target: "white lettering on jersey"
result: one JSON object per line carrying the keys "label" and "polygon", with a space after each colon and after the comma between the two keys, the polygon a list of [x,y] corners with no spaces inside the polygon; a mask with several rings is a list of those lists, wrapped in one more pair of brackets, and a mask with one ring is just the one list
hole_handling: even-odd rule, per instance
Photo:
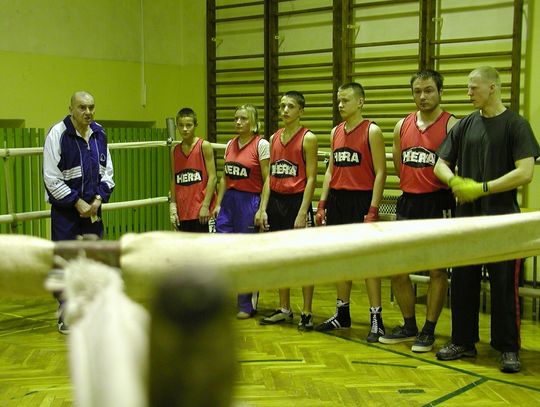
{"label": "white lettering on jersey", "polygon": [[282,159],[277,161],[273,162],[270,167],[270,175],[279,178],[296,177],[298,174],[298,165],[295,164],[287,160]]}
{"label": "white lettering on jersey", "polygon": [[233,179],[245,179],[249,178],[249,169],[239,163],[233,162],[226,162],[224,165],[224,171],[226,175]]}
{"label": "white lettering on jersey", "polygon": [[337,149],[333,152],[334,162],[335,165],[343,167],[352,166],[359,166],[361,161],[361,154],[358,152],[349,148],[341,148]]}
{"label": "white lettering on jersey", "polygon": [[412,167],[417,168],[432,167],[436,164],[437,156],[434,152],[422,147],[412,147],[403,151],[402,152],[402,160],[403,164]]}
{"label": "white lettering on jersey", "polygon": [[184,186],[188,186],[202,181],[202,171],[193,169],[186,169],[176,174],[176,184]]}

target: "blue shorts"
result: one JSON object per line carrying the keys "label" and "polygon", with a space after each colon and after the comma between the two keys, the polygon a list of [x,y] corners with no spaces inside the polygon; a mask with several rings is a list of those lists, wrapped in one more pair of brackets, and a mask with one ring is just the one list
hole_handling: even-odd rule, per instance
{"label": "blue shorts", "polygon": [[223,197],[220,210],[216,222],[216,233],[255,233],[254,218],[256,213],[259,208],[260,201],[260,197],[259,193],[248,192],[231,189],[227,189]]}

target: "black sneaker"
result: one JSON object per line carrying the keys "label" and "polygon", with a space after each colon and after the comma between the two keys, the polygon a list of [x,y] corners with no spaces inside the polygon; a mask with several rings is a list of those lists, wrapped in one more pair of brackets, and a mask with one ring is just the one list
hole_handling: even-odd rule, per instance
{"label": "black sneaker", "polygon": [[393,329],[391,334],[387,334],[379,337],[379,342],[385,344],[394,344],[412,340],[415,340],[418,333],[417,331],[411,331],[407,330],[404,326],[398,326]]}
{"label": "black sneaker", "polygon": [[383,321],[380,313],[370,313],[371,325],[371,329],[366,339],[370,343],[374,343],[378,342],[381,336],[385,335],[385,331]]}
{"label": "black sneaker", "polygon": [[518,352],[502,352],[500,360],[500,368],[501,372],[508,373],[515,373],[520,371],[521,366]]}
{"label": "black sneaker", "polygon": [[414,343],[411,348],[412,351],[417,353],[428,352],[432,350],[435,340],[435,336],[433,335],[422,332],[417,335]]}
{"label": "black sneaker", "polygon": [[454,360],[458,359],[462,357],[474,357],[477,355],[477,351],[474,346],[468,347],[461,345],[457,345],[450,342],[447,344],[436,353],[436,357],[440,360]]}
{"label": "black sneaker", "polygon": [[58,332],[65,335],[69,334],[70,330],[68,325],[64,320],[65,307],[65,303],[61,303],[63,304],[60,304],[57,311],[58,319],[57,325],[58,327]]}
{"label": "black sneaker", "polygon": [[298,324],[298,330],[304,332],[309,331],[313,331],[314,327],[312,320],[312,314],[306,314],[302,313],[300,322]]}
{"label": "black sneaker", "polygon": [[315,330],[321,332],[333,330],[338,329],[343,329],[350,328],[351,324],[350,318],[348,319],[338,317],[338,312],[336,314],[320,324],[315,327]]}
{"label": "black sneaker", "polygon": [[268,316],[260,320],[260,325],[271,325],[283,322],[292,322],[293,320],[293,314],[291,310],[287,313],[282,310],[283,309],[279,309],[275,311],[275,312]]}
{"label": "black sneaker", "polygon": [[67,335],[70,333],[69,327],[65,321],[61,318],[59,318],[58,321],[58,332],[62,334]]}

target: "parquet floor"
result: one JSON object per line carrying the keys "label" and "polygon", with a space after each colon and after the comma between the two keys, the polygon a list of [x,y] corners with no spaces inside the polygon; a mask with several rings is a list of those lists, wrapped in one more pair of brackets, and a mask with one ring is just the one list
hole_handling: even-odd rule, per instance
{"label": "parquet floor", "polygon": [[[481,341],[478,345],[479,357],[444,363],[437,361],[433,353],[413,354],[406,343],[396,345],[368,344],[364,339],[368,329],[367,301],[362,283],[354,285],[352,308],[353,328],[325,334],[315,332],[301,333],[296,330],[297,314],[294,323],[277,326],[260,326],[257,319],[234,321],[238,336],[235,400],[237,406],[461,406],[529,406],[540,405],[540,325],[527,319],[522,321],[522,372],[510,375],[499,372],[497,362],[498,354],[489,348],[489,315],[481,314]],[[66,338],[56,332],[53,299],[45,297],[28,299],[1,299],[0,304],[0,406],[69,406],[73,404],[67,365]],[[314,303],[315,322],[319,322],[334,313],[335,289],[329,286],[316,287]],[[402,321],[397,305],[390,304],[388,281],[383,289],[383,316],[388,330]],[[450,311],[444,309],[438,327],[437,348],[447,341],[450,331]],[[277,292],[264,290],[261,294],[260,313],[270,312],[277,302]],[[292,305],[301,304],[300,289],[292,289]],[[424,305],[417,305],[417,320],[424,319]]]}

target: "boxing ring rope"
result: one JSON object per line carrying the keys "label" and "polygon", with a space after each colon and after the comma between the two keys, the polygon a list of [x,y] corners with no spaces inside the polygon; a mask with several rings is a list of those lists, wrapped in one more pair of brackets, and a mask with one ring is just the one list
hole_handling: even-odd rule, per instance
{"label": "boxing ring rope", "polygon": [[[4,182],[6,185],[8,208],[11,208],[13,200],[10,194],[11,188],[7,188],[10,170],[7,165],[7,160],[11,157],[17,157],[39,155],[43,153],[43,147],[14,148],[0,148],[0,158],[4,159],[5,176]],[[164,196],[150,198],[118,202],[103,204],[103,211],[133,208],[163,204],[169,202],[169,197]],[[50,210],[46,210],[15,213],[10,211],[10,213],[0,215],[0,224],[8,224],[20,221],[27,221],[50,218]],[[165,147],[170,147],[178,144],[182,141],[172,140],[165,141],[154,141],[136,142],[114,143],[109,143],[109,149],[114,150]],[[224,151],[226,146],[224,144],[210,143],[215,151]],[[318,152],[319,160],[328,159],[329,153],[325,152]]]}
{"label": "boxing ring rope", "polygon": [[114,253],[126,281],[144,288],[151,281],[187,266],[196,267],[200,265],[219,270],[228,279],[232,291],[248,292],[261,287],[272,288],[390,276],[395,274],[470,264],[479,264],[538,255],[540,251],[540,212],[468,218],[422,220],[345,225],[259,234],[212,234],[206,235],[172,232],[154,232],[124,235],[119,241],[86,242],[82,241],[56,242],[26,236],[10,235],[0,236],[0,258],[3,262],[0,285],[5,294],[33,295],[41,292],[43,282],[53,265],[53,254],[63,250]]}

